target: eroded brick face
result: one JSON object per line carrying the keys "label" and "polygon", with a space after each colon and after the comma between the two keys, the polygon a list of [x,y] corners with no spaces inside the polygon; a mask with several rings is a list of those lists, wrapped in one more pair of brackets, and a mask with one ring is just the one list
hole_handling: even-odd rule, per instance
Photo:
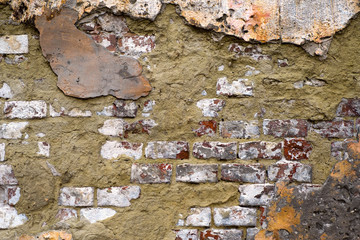
{"label": "eroded brick face", "polygon": [[272,184],[255,184],[251,185],[243,185],[239,186],[240,197],[239,200],[240,206],[261,206],[268,205],[273,198],[275,194],[275,186]]}
{"label": "eroded brick face", "polygon": [[268,171],[268,177],[270,181],[289,180],[289,181],[302,182],[311,182],[312,178],[312,168],[310,165],[302,164],[302,163],[283,160],[269,166]]}
{"label": "eroded brick face", "polygon": [[135,183],[146,184],[168,183],[170,183],[172,174],[172,165],[170,164],[133,164],[131,170],[131,182]]}
{"label": "eroded brick face", "polygon": [[356,98],[352,99],[349,99],[343,98],[339,104],[336,112],[337,116],[344,117],[348,116],[353,117],[360,116],[360,99]]}
{"label": "eroded brick face", "polygon": [[259,141],[261,142],[250,142],[240,143],[239,146],[239,152],[238,154],[240,159],[244,160],[265,159],[269,159],[280,160],[282,157],[282,145],[281,143],[269,142]]}
{"label": "eroded brick face", "polygon": [[179,141],[173,141],[169,142],[163,141],[158,141],[154,142],[149,142],[145,149],[145,154],[146,158],[155,159],[188,159],[189,157],[189,146],[187,142]]}
{"label": "eroded brick face", "polygon": [[217,131],[217,122],[213,120],[209,120],[211,121],[200,121],[199,124],[199,128],[193,130],[195,135],[195,136],[200,137],[205,135],[210,137],[215,136],[215,135]]}
{"label": "eroded brick face", "polygon": [[23,119],[42,118],[46,117],[47,110],[47,106],[45,101],[39,100],[35,101],[17,101],[5,102],[4,111],[4,113],[6,117],[11,119],[16,118]]}
{"label": "eroded brick face", "polygon": [[308,128],[308,122],[305,120],[300,119],[280,120],[276,120],[264,119],[263,124],[263,133],[266,135],[272,135],[272,136],[281,138],[288,137],[305,137],[307,136]]}
{"label": "eroded brick face", "polygon": [[214,208],[214,222],[216,226],[254,226],[256,225],[257,217],[257,213],[256,208],[248,208],[244,207],[234,206],[235,207],[219,208]]}
{"label": "eroded brick face", "polygon": [[317,133],[321,136],[327,138],[350,138],[354,136],[354,121],[350,120],[335,120],[333,121],[322,121],[311,125],[311,131]]}
{"label": "eroded brick face", "polygon": [[284,155],[287,160],[298,160],[309,159],[312,150],[312,146],[311,143],[303,139],[286,139],[284,142]]}
{"label": "eroded brick face", "polygon": [[239,164],[222,164],[221,167],[221,180],[226,181],[234,182],[255,183],[263,183],[265,182],[266,174],[266,170],[265,166],[258,164],[249,165]]}
{"label": "eroded brick face", "polygon": [[90,187],[65,187],[60,190],[60,195],[58,201],[60,206],[74,206],[72,207],[79,206],[83,206],[81,207],[88,206],[92,206],[94,201],[94,188]]}
{"label": "eroded brick face", "polygon": [[252,120],[254,121],[225,121],[220,123],[219,127],[219,131],[222,137],[227,138],[237,138],[241,139],[258,138],[260,134],[258,126],[258,121],[256,120]]}
{"label": "eroded brick face", "polygon": [[217,164],[207,165],[198,165],[185,164],[181,165],[177,165],[176,168],[176,181],[179,182],[199,183],[210,182],[217,182],[218,165]]}
{"label": "eroded brick face", "polygon": [[225,143],[217,142],[195,142],[193,146],[193,156],[200,159],[207,159],[214,158],[222,160],[227,160],[236,159],[237,154],[237,146],[236,142]]}
{"label": "eroded brick face", "polygon": [[243,233],[243,231],[238,229],[207,229],[205,230],[200,232],[200,240],[216,240],[214,239],[229,240],[242,239]]}

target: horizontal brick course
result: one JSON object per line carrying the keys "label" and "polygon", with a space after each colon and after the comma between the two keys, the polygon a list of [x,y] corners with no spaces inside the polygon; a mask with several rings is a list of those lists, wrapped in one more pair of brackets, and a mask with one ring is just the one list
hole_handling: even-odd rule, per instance
{"label": "horizontal brick course", "polygon": [[222,160],[227,160],[236,159],[237,155],[237,143],[235,142],[226,143],[216,142],[195,142],[193,146],[193,155],[195,158],[204,159],[214,158]]}
{"label": "horizontal brick course", "polygon": [[131,170],[131,182],[135,183],[146,184],[168,183],[170,183],[172,174],[172,165],[170,164],[133,164]]}
{"label": "horizontal brick course", "polygon": [[269,159],[280,160],[282,157],[282,143],[260,141],[258,142],[251,142],[239,143],[239,151],[238,155],[240,159],[244,160],[261,159]]}
{"label": "horizontal brick course", "polygon": [[202,115],[205,117],[217,117],[219,112],[222,110],[226,103],[224,100],[213,98],[215,99],[203,99],[197,102],[196,106],[202,110]]}
{"label": "horizontal brick course", "polygon": [[239,229],[207,229],[200,232],[200,240],[241,240],[243,235],[243,230]]}
{"label": "horizontal brick course", "polygon": [[272,135],[272,136],[281,138],[288,137],[305,137],[307,136],[308,128],[308,122],[305,120],[300,119],[280,120],[276,120],[264,119],[263,124],[263,131],[264,135]]}
{"label": "horizontal brick course", "polygon": [[196,229],[181,229],[179,230],[174,230],[175,236],[175,240],[198,240],[198,230]]}
{"label": "horizontal brick course", "polygon": [[355,117],[360,116],[360,99],[356,98],[350,99],[343,98],[339,104],[337,109],[336,111],[336,115],[342,117],[348,116],[353,117]]}
{"label": "horizontal brick course", "polygon": [[234,182],[264,183],[265,182],[266,174],[266,167],[262,165],[258,164],[249,165],[239,164],[222,164],[221,167],[221,180],[227,181]]}
{"label": "horizontal brick course", "polygon": [[46,117],[47,109],[47,105],[45,101],[41,100],[35,100],[33,101],[15,101],[5,102],[4,109],[4,113],[6,118],[14,119],[15,118],[23,119],[42,118]]}
{"label": "horizontal brick course", "polygon": [[287,180],[291,181],[304,182],[311,182],[312,178],[312,167],[309,165],[302,164],[298,162],[286,161],[287,160],[282,160],[278,162],[269,166],[268,171],[268,177],[270,181]]}
{"label": "horizontal brick course", "polygon": [[98,206],[108,206],[123,207],[127,207],[131,205],[131,201],[132,199],[136,199],[140,197],[140,191],[141,191],[139,186],[124,186],[120,187],[111,187],[97,190],[97,196]]}
{"label": "horizontal brick course", "polygon": [[201,165],[199,164],[195,165],[187,164],[183,164],[181,165],[177,165],[176,168],[176,181],[179,182],[200,183],[209,182],[213,182],[213,183],[218,181],[217,176],[218,170],[218,166],[217,164],[207,165]]}
{"label": "horizontal brick course", "polygon": [[216,136],[215,135],[217,131],[217,122],[213,120],[208,120],[210,121],[200,121],[199,123],[200,127],[198,128],[193,130],[195,136],[200,137],[206,135],[210,137]]}
{"label": "horizontal brick course", "polygon": [[268,205],[273,198],[275,193],[275,186],[272,184],[254,184],[250,185],[240,185],[239,188],[240,196],[239,200],[240,206],[259,206]]}
{"label": "horizontal brick course", "polygon": [[94,202],[94,188],[90,187],[65,187],[60,189],[60,193],[58,201],[58,204],[62,206],[74,206],[72,207],[79,206],[83,207],[88,206],[92,206]]}
{"label": "horizontal brick course", "polygon": [[256,224],[257,216],[257,212],[256,208],[248,208],[236,206],[232,207],[222,208],[214,208],[214,221],[216,226],[255,226]]}
{"label": "horizontal brick course", "polygon": [[128,157],[137,160],[141,158],[142,156],[142,150],[143,144],[141,143],[120,142],[115,141],[107,141],[101,148],[101,156],[106,159],[115,159],[122,156]]}
{"label": "horizontal brick course", "polygon": [[354,136],[354,121],[350,120],[336,120],[332,121],[322,121],[315,123],[311,125],[311,131],[318,133],[321,136],[327,138],[350,138]]}
{"label": "horizontal brick course", "polygon": [[145,149],[145,154],[146,158],[155,159],[188,159],[189,157],[189,146],[187,142],[179,141],[172,141],[168,142],[164,141],[157,141],[153,142],[149,142]]}
{"label": "horizontal brick course", "polygon": [[209,207],[205,207],[207,208],[192,208],[190,209],[190,213],[187,217],[185,223],[186,226],[209,227],[211,222],[211,208]]}
{"label": "horizontal brick course", "polygon": [[219,127],[219,131],[222,137],[227,138],[236,138],[241,139],[258,138],[260,135],[260,133],[257,120],[252,120],[254,121],[228,121],[220,122]]}
{"label": "horizontal brick course", "polygon": [[312,151],[312,147],[311,143],[303,139],[285,139],[284,142],[284,155],[287,160],[298,160],[309,159],[309,157]]}

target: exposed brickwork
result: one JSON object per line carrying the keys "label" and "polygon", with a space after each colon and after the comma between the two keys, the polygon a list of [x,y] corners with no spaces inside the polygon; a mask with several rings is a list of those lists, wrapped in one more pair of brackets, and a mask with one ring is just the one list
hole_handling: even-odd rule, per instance
{"label": "exposed brickwork", "polygon": [[5,36],[1,36],[0,39],[0,54],[17,54],[28,53],[29,49],[28,44],[29,46],[28,40],[28,36],[26,35],[9,35]]}
{"label": "exposed brickwork", "polygon": [[159,183],[170,183],[172,174],[172,165],[170,164],[133,164],[131,170],[131,182],[136,183],[144,184]]}
{"label": "exposed brickwork", "polygon": [[27,127],[29,123],[27,122],[11,122],[7,124],[5,124],[5,123],[0,126],[0,138],[7,139],[18,139],[22,137],[22,131]]}
{"label": "exposed brickwork", "polygon": [[219,112],[222,110],[225,105],[226,102],[223,100],[213,98],[215,99],[204,99],[197,102],[197,107],[201,109],[204,117],[217,117]]}
{"label": "exposed brickwork", "polygon": [[237,146],[236,142],[225,143],[217,142],[195,142],[193,146],[193,156],[200,159],[205,159],[214,158],[222,160],[227,160],[236,159],[237,153]]}
{"label": "exposed brickwork", "polygon": [[155,142],[149,142],[145,149],[145,154],[146,158],[155,159],[188,159],[189,157],[189,146],[187,142],[179,141],[166,142],[164,141],[157,141]]}
{"label": "exposed brickwork", "polygon": [[123,207],[127,207],[131,205],[130,201],[133,199],[136,199],[140,197],[140,187],[138,186],[123,186],[121,187],[111,187],[103,189],[98,189],[97,192],[97,196],[98,206],[108,206]]}
{"label": "exposed brickwork", "polygon": [[254,226],[256,225],[257,217],[257,212],[255,208],[248,208],[236,206],[232,207],[222,208],[214,208],[214,222],[216,226]]}
{"label": "exposed brickwork", "polygon": [[240,206],[259,206],[268,205],[273,198],[275,193],[274,188],[275,190],[275,186],[272,184],[255,184],[251,185],[240,185],[239,188],[240,196],[239,200]]}
{"label": "exposed brickwork", "polygon": [[253,96],[253,82],[252,82],[247,79],[240,79],[233,81],[229,83],[226,77],[223,77],[218,79],[216,87],[216,94],[218,95],[233,96]]}
{"label": "exposed brickwork", "polygon": [[338,160],[344,160],[348,158],[348,155],[346,151],[347,143],[348,142],[342,141],[331,142],[331,156],[337,159]]}
{"label": "exposed brickwork", "polygon": [[360,116],[360,99],[356,98],[352,99],[349,99],[343,98],[339,104],[336,113],[336,115],[342,117],[349,116],[353,117]]}
{"label": "exposed brickwork", "polygon": [[311,143],[303,139],[285,139],[284,144],[284,155],[287,160],[298,160],[309,159],[312,149],[312,147]]}
{"label": "exposed brickwork", "polygon": [[75,209],[65,208],[61,208],[63,209],[59,209],[55,217],[57,220],[61,221],[65,221],[70,219],[77,218],[77,211]]}
{"label": "exposed brickwork", "polygon": [[220,123],[219,127],[219,131],[222,137],[227,138],[237,138],[241,139],[258,138],[260,134],[258,126],[258,122],[259,121],[256,120],[252,121],[225,121]]}
{"label": "exposed brickwork", "polygon": [[207,165],[198,165],[185,164],[181,165],[177,165],[176,168],[176,181],[179,182],[202,183],[205,182],[217,182],[218,165],[217,164]]}
{"label": "exposed brickwork", "polygon": [[11,165],[0,165],[0,185],[14,185],[18,184],[18,180],[15,178],[15,174],[14,173]]}
{"label": "exposed brickwork", "polygon": [[190,213],[187,217],[185,223],[186,226],[192,226],[205,227],[209,227],[211,222],[211,210],[208,206],[207,208],[192,208],[190,209]]}
{"label": "exposed brickwork", "polygon": [[250,142],[240,143],[239,146],[239,152],[238,154],[240,159],[244,160],[265,159],[269,159],[280,160],[282,157],[282,145],[281,143],[269,142],[259,141],[261,142]]}
{"label": "exposed brickwork", "polygon": [[298,162],[293,162],[283,160],[269,166],[268,171],[268,177],[270,181],[287,180],[301,182],[311,182],[312,178],[312,167],[309,165],[302,164]]}
{"label": "exposed brickwork", "polygon": [[242,239],[243,233],[243,231],[238,229],[207,229],[205,230],[200,232],[200,240],[216,240],[214,239],[229,240]]}
{"label": "exposed brickwork", "polygon": [[80,210],[80,219],[86,220],[90,222],[91,223],[95,223],[95,222],[104,220],[110,218],[116,214],[116,211],[112,209],[108,208],[84,208]]}
{"label": "exposed brickwork", "polygon": [[118,141],[107,141],[101,148],[101,156],[106,159],[114,159],[122,156],[135,159],[136,160],[141,158],[142,156],[142,150],[143,144],[141,143],[118,142],[116,142]]}
{"label": "exposed brickwork", "polygon": [[300,119],[282,120],[276,120],[264,119],[263,124],[263,133],[266,135],[270,135],[281,138],[288,137],[305,137],[307,136],[308,128],[308,122],[305,120]]}
{"label": "exposed brickwork", "polygon": [[354,136],[354,121],[350,120],[335,120],[333,121],[322,121],[311,125],[311,131],[318,133],[321,136],[327,138],[350,138]]}
{"label": "exposed brickwork", "polygon": [[258,183],[263,183],[265,182],[266,174],[266,170],[265,166],[258,164],[249,165],[239,164],[222,164],[221,167],[221,180],[233,182]]}
{"label": "exposed brickwork", "polygon": [[94,201],[94,188],[90,187],[63,187],[65,188],[61,188],[59,197],[58,201],[60,206],[83,206],[81,207],[88,206],[92,206]]}
{"label": "exposed brickwork", "polygon": [[128,117],[132,118],[136,117],[138,109],[138,108],[135,102],[131,101],[130,102],[121,100],[116,100],[113,105],[113,116],[118,117]]}
{"label": "exposed brickwork", "polygon": [[12,119],[16,118],[23,119],[42,118],[46,117],[47,110],[47,106],[45,101],[39,100],[37,101],[17,101],[5,102],[4,109],[5,118],[6,117]]}
{"label": "exposed brickwork", "polygon": [[215,136],[215,135],[217,131],[217,122],[213,120],[208,120],[210,121],[200,121],[199,124],[201,126],[197,129],[192,130],[194,131],[195,136],[200,137],[205,135],[211,137]]}
{"label": "exposed brickwork", "polygon": [[198,230],[196,229],[181,229],[179,230],[174,230],[175,234],[175,240],[198,240]]}

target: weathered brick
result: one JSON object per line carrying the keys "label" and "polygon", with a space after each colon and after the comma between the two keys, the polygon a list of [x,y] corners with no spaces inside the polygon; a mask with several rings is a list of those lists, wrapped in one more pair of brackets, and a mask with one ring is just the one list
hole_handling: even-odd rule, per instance
{"label": "weathered brick", "polygon": [[102,221],[111,217],[115,215],[116,213],[116,211],[112,209],[108,208],[84,208],[80,210],[80,219],[84,219],[90,222],[90,223],[94,223],[100,221]]}
{"label": "weathered brick", "polygon": [[18,183],[18,182],[16,178],[11,165],[0,165],[0,185],[17,185]]}
{"label": "weathered brick", "polygon": [[285,139],[284,144],[284,155],[287,160],[298,160],[309,159],[309,157],[312,151],[312,147],[311,143],[303,139]]}
{"label": "weathered brick", "polygon": [[164,141],[155,141],[153,142],[149,142],[146,148],[145,149],[145,154],[146,158],[155,159],[188,159],[189,157],[189,146],[187,142],[179,141],[172,141],[168,142]]}
{"label": "weathered brick", "polygon": [[92,112],[88,110],[84,110],[84,111],[78,108],[73,108],[70,110],[68,110],[63,107],[60,108],[60,111],[56,111],[52,105],[50,103],[49,108],[49,115],[52,117],[60,117],[64,116],[73,117],[90,117],[92,116]]}
{"label": "weathered brick", "polygon": [[263,124],[263,133],[266,135],[272,135],[272,136],[284,138],[285,137],[305,137],[307,136],[308,128],[308,122],[305,120],[300,119],[280,120],[276,120],[264,119]]}
{"label": "weathered brick", "polygon": [[125,117],[132,118],[136,117],[138,108],[136,103],[132,101],[116,100],[113,104],[113,115],[117,117]]}
{"label": "weathered brick", "polygon": [[271,159],[280,160],[282,157],[282,145],[281,143],[271,142],[260,141],[256,142],[251,142],[239,143],[239,152],[238,154],[240,159],[244,160],[263,159]]}
{"label": "weathered brick", "polygon": [[175,240],[198,240],[198,230],[196,229],[181,229],[179,230],[174,230],[175,236]]}
{"label": "weathered brick", "polygon": [[4,109],[5,117],[8,118],[12,119],[17,118],[21,119],[42,118],[46,117],[47,110],[47,106],[45,101],[41,100],[35,100],[33,101],[15,101],[5,102]]}
{"label": "weathered brick", "polygon": [[142,150],[143,144],[141,143],[118,142],[116,142],[118,141],[108,141],[102,146],[101,151],[101,156],[106,159],[113,159],[118,158],[122,156],[130,158],[137,160],[141,158],[142,156]]}
{"label": "weathered brick", "polygon": [[278,162],[269,166],[268,171],[268,177],[270,181],[287,180],[301,182],[311,182],[312,178],[312,167],[309,165],[302,164],[298,162],[286,161],[287,160],[282,160]]}
{"label": "weathered brick", "polygon": [[123,207],[127,207],[131,205],[131,201],[132,199],[136,199],[140,197],[140,187],[138,186],[123,186],[121,187],[111,187],[97,190],[97,194],[98,206],[110,206]]}
{"label": "weathered brick", "polygon": [[11,206],[14,206],[20,199],[21,194],[20,193],[20,187],[16,186],[8,186],[5,188],[6,202],[7,204]]}
{"label": "weathered brick", "polygon": [[207,229],[205,230],[200,232],[200,240],[240,240],[242,239],[243,231],[239,229]]}
{"label": "weathered brick", "polygon": [[27,221],[27,216],[26,218],[25,214],[18,214],[17,210],[13,207],[7,206],[1,206],[0,209],[0,229],[14,228],[23,224]]}
{"label": "weathered brick", "polygon": [[153,108],[156,104],[157,103],[153,100],[146,100],[143,105],[142,116],[145,117],[150,117],[151,113],[153,110]]}
{"label": "weathered brick", "polygon": [[172,174],[172,165],[170,164],[133,164],[131,170],[131,182],[140,183],[140,184],[163,183],[170,183]]}
{"label": "weathered brick", "polygon": [[39,149],[37,153],[37,154],[41,156],[48,157],[50,156],[50,144],[46,142],[38,142],[38,149]]}
{"label": "weathered brick", "polygon": [[125,53],[125,55],[131,56],[137,58],[141,56],[142,54],[150,52],[155,48],[155,35],[141,36],[133,34],[127,34],[127,35],[119,39],[118,43],[119,49],[121,53]]}
{"label": "weathered brick", "polygon": [[246,236],[246,240],[255,240],[255,236],[259,233],[260,229],[258,228],[247,228],[246,230],[247,234]]}
{"label": "weathered brick", "polygon": [[195,134],[195,136],[200,137],[204,135],[206,135],[210,137],[215,136],[217,128],[217,122],[213,120],[209,120],[211,121],[200,121],[199,123],[200,127],[197,129],[193,129],[193,131]]}
{"label": "weathered brick", "polygon": [[[12,98],[14,94],[10,87],[7,83],[3,83],[2,87],[0,89],[0,98],[4,98],[7,99]],[[0,61],[1,63],[1,59]]]}
{"label": "weathered brick", "polygon": [[20,64],[21,63],[29,59],[27,58],[23,55],[17,55],[13,56],[6,56],[4,60],[6,61],[4,62],[10,65]]}
{"label": "weathered brick", "polygon": [[229,83],[226,77],[223,77],[218,79],[216,87],[216,94],[218,95],[233,96],[253,96],[253,88],[254,84],[253,82],[248,80],[249,79],[240,79],[236,80],[231,83]]}
{"label": "weathered brick", "polygon": [[65,208],[61,208],[63,209],[59,209],[55,217],[57,219],[60,221],[65,221],[69,219],[76,218],[77,218],[77,211],[75,209]]}
{"label": "weathered brick", "polygon": [[236,57],[245,56],[249,57],[257,61],[264,60],[270,60],[273,58],[269,55],[266,55],[262,53],[262,50],[260,46],[258,45],[252,45],[242,46],[237,43],[233,43],[229,45],[228,51],[233,52],[234,52]]}
{"label": "weathered brick", "polygon": [[81,207],[88,206],[92,206],[94,202],[94,188],[90,187],[64,187],[60,189],[60,196],[59,194],[58,204],[62,206],[83,206]]}
{"label": "weathered brick", "polygon": [[222,164],[221,167],[221,180],[233,182],[239,182],[260,183],[264,183],[265,181],[266,174],[266,170],[265,166],[258,164],[249,165],[239,164]]}
{"label": "weathered brick", "polygon": [[208,117],[216,117],[218,116],[218,112],[222,110],[226,103],[224,100],[213,98],[215,99],[204,99],[197,102],[197,107],[201,109],[202,111],[203,116]]}
{"label": "weathered brick", "polygon": [[122,119],[110,119],[105,121],[103,126],[102,127],[98,129],[99,133],[110,136],[123,136],[128,124],[127,122]]}
{"label": "weathered brick", "polygon": [[260,220],[259,218],[260,225],[262,229],[266,229],[268,225],[268,219],[267,217],[269,209],[268,206],[261,206],[259,207],[260,213]]}
{"label": "weathered brick", "polygon": [[195,142],[193,146],[193,156],[200,159],[205,159],[214,158],[222,160],[227,160],[236,159],[237,153],[237,143],[235,142],[226,143],[216,142]]}
{"label": "weathered brick", "polygon": [[5,148],[6,144],[4,143],[0,143],[0,161],[5,161]]}
{"label": "weathered brick", "polygon": [[314,194],[322,189],[322,185],[318,184],[299,184],[301,185],[292,186],[288,186],[289,190],[292,189],[290,190],[294,193],[293,194],[301,196],[303,199],[307,199],[311,198]]}
{"label": "weathered brick", "polygon": [[22,131],[28,126],[28,122],[9,122],[11,123],[3,124],[0,127],[0,138],[7,139],[18,139],[22,137]]}
{"label": "weathered brick", "polygon": [[1,36],[0,39],[0,54],[17,54],[28,53],[28,36],[26,35],[12,35],[8,36]]}
{"label": "weathered brick", "polygon": [[240,185],[239,188],[240,196],[239,200],[240,206],[259,206],[268,205],[271,200],[273,199],[275,192],[275,186],[272,184],[253,184],[251,185]]}
{"label": "weathered brick", "polygon": [[192,208],[190,209],[190,213],[187,217],[185,222],[186,226],[192,226],[205,227],[209,227],[211,222],[211,208],[209,207],[205,207],[207,208]]}
{"label": "weathered brick", "polygon": [[356,116],[360,116],[360,99],[356,98],[350,99],[343,98],[339,104],[336,112],[337,116],[343,117],[348,116],[354,117]]}
{"label": "weathered brick", "polygon": [[254,121],[228,121],[220,122],[219,129],[219,131],[222,137],[227,138],[237,138],[241,139],[258,138],[260,134],[257,120],[252,120]]}
{"label": "weathered brick", "polygon": [[257,213],[256,208],[248,208],[236,206],[232,207],[222,208],[214,208],[214,221],[216,226],[254,226],[256,225]]}
{"label": "weathered brick", "polygon": [[184,164],[180,165],[176,165],[176,181],[179,182],[202,183],[207,182],[217,182],[218,165],[217,164],[207,165],[199,165]]}
{"label": "weathered brick", "polygon": [[311,125],[311,131],[318,133],[321,136],[327,138],[349,138],[353,137],[354,133],[354,121],[350,120],[335,120],[333,121],[321,121],[317,123]]}
{"label": "weathered brick", "polygon": [[95,35],[91,35],[91,36],[96,43],[102,46],[111,52],[115,52],[116,51],[117,43],[116,35],[104,32],[102,32],[100,33]]}
{"label": "weathered brick", "polygon": [[336,141],[331,143],[331,156],[335,158],[340,161],[341,160],[343,160],[348,159],[348,155],[346,151],[347,146],[347,142],[345,141]]}

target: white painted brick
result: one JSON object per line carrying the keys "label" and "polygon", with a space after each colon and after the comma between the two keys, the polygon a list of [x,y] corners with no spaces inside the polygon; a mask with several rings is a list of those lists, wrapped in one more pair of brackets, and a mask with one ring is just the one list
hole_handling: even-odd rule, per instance
{"label": "white painted brick", "polygon": [[225,105],[226,102],[223,100],[213,98],[215,99],[204,99],[197,102],[197,107],[201,109],[202,111],[203,116],[208,117],[216,117],[218,116],[218,112],[222,110]]}
{"label": "white painted brick", "polygon": [[138,199],[140,196],[140,187],[138,186],[124,186],[120,187],[111,187],[103,189],[99,189],[97,190],[97,194],[98,206],[110,206],[123,207],[127,207],[131,205],[131,204],[130,200],[134,199]]}
{"label": "white painted brick", "polygon": [[0,165],[0,185],[14,185],[18,184],[18,182],[16,178],[11,165]]}
{"label": "white painted brick", "polygon": [[5,161],[5,148],[6,144],[4,143],[0,143],[0,161]]}
{"label": "white painted brick", "polygon": [[105,121],[103,126],[102,127],[98,129],[99,133],[110,136],[123,136],[128,124],[127,122],[122,119],[110,119]]}
{"label": "white painted brick", "polygon": [[207,208],[191,208],[190,210],[190,214],[186,219],[186,226],[192,226],[205,227],[209,227],[211,222],[211,208],[209,207],[205,207]]}
{"label": "white painted brick", "polygon": [[195,164],[184,164],[180,165],[176,165],[176,181],[178,182],[182,182],[199,183],[210,182],[214,183],[218,181],[217,175],[218,171],[218,165],[216,164],[207,165]]}
{"label": "white painted brick", "polygon": [[48,157],[50,156],[50,144],[46,142],[38,142],[38,149],[39,149],[37,153],[37,155]]}
{"label": "white painted brick", "polygon": [[3,83],[3,85],[0,89],[0,98],[3,98],[8,99],[13,97],[13,93],[10,87],[7,83]]}
{"label": "white painted brick", "polygon": [[259,206],[268,205],[273,198],[275,193],[275,186],[272,184],[253,184],[251,185],[240,185],[239,188],[240,196],[239,203],[240,201],[240,206]]}
{"label": "white painted brick", "polygon": [[270,181],[274,181],[285,180],[301,182],[311,182],[312,178],[312,167],[309,165],[304,164],[297,162],[291,161],[281,160],[269,166],[268,171],[268,177]]}
{"label": "white painted brick", "polygon": [[25,119],[38,118],[42,118],[46,117],[47,110],[47,106],[45,101],[41,100],[36,100],[32,101],[13,101],[5,102],[4,111],[6,119],[7,118],[13,119],[16,118]]}
{"label": "white painted brick", "polygon": [[66,208],[62,208],[64,209],[59,209],[55,217],[57,219],[60,221],[65,221],[73,218],[77,218],[77,211],[74,209]]}
{"label": "white painted brick", "polygon": [[59,112],[55,110],[53,106],[50,103],[49,106],[49,115],[52,117],[68,116],[71,117],[90,117],[92,116],[92,112],[88,110],[82,110],[78,108],[72,108],[70,111],[63,107],[61,107]]}
{"label": "white painted brick", "polygon": [[255,238],[256,234],[261,230],[258,228],[247,228],[247,233],[246,240],[255,240]]}
{"label": "white painted brick", "polygon": [[90,187],[65,187],[60,189],[60,195],[58,200],[58,204],[64,206],[91,206],[93,205],[94,197],[94,188]]}
{"label": "white painted brick", "polygon": [[257,212],[256,208],[248,208],[236,206],[232,207],[222,208],[214,208],[214,221],[216,226],[255,226],[256,224]]}
{"label": "white painted brick", "polygon": [[83,219],[87,220],[91,223],[93,223],[107,219],[115,215],[116,213],[116,211],[112,209],[108,208],[85,208],[80,210],[80,218]]}
{"label": "white painted brick", "polygon": [[27,216],[26,218],[25,214],[18,214],[17,210],[13,207],[7,206],[3,206],[1,207],[0,208],[0,229],[14,228],[23,224],[27,221]]}
{"label": "white painted brick", "polygon": [[260,133],[257,120],[248,121],[244,121],[240,120],[241,121],[228,121],[220,122],[219,127],[219,131],[222,137],[227,138],[237,138],[242,139],[255,138],[259,138],[260,134]]}
{"label": "white painted brick", "polygon": [[198,240],[198,230],[196,229],[181,229],[179,230],[174,230],[175,234],[175,240]]}
{"label": "white painted brick", "polygon": [[244,230],[236,229],[206,229],[200,233],[200,239],[203,240],[240,240],[242,239],[243,231]]}
{"label": "white painted brick", "polygon": [[153,142],[149,142],[146,148],[145,149],[145,155],[147,158],[156,159],[181,159],[188,158],[189,156],[189,147],[187,142],[177,141],[168,141],[170,142],[162,141],[157,141]]}
{"label": "white painted brick", "polygon": [[0,138],[7,139],[18,139],[22,137],[22,132],[26,127],[28,124],[28,122],[13,122],[6,124],[2,124],[0,127]]}
{"label": "white painted brick", "polygon": [[140,159],[142,156],[142,150],[143,144],[141,143],[118,142],[116,141],[108,141],[102,146],[101,151],[101,156],[106,159],[114,159],[123,156],[135,159],[136,160]]}
{"label": "white painted brick", "polygon": [[28,53],[28,36],[26,35],[12,35],[8,36],[4,36],[0,37],[0,54],[17,54]]}
{"label": "white painted brick", "polygon": [[7,198],[7,202],[10,206],[14,206],[20,199],[21,194],[20,193],[20,187],[16,186],[7,186],[6,189],[5,193]]}
{"label": "white painted brick", "polygon": [[226,77],[223,77],[218,79],[216,87],[217,91],[216,92],[217,95],[236,96],[253,96],[253,87],[254,83],[253,82],[248,80],[249,79],[240,79],[236,80],[231,83],[229,83]]}

